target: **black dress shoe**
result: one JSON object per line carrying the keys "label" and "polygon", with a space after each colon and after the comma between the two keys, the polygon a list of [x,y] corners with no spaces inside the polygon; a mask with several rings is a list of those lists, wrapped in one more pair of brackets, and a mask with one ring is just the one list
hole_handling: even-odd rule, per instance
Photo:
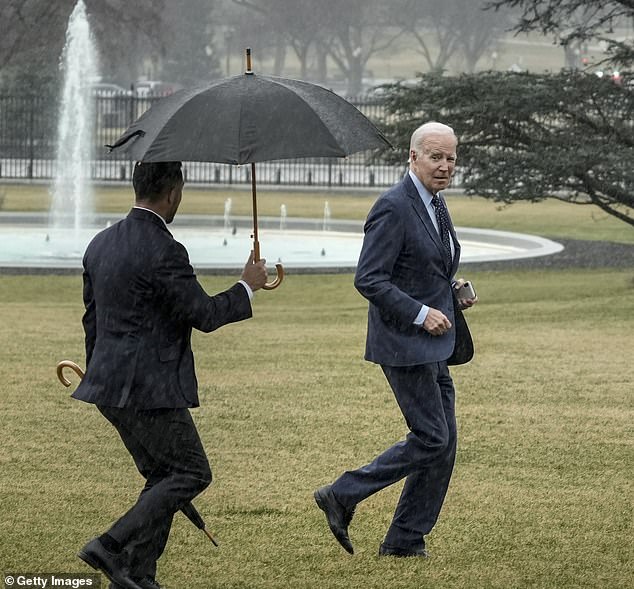
{"label": "black dress shoe", "polygon": [[149,576],[139,579],[135,578],[135,582],[143,589],[161,589],[160,584],[153,578]]}
{"label": "black dress shoe", "polygon": [[337,540],[346,551],[353,555],[354,550],[348,535],[348,527],[354,514],[354,508],[346,509],[335,497],[329,484],[320,488],[314,492],[314,498],[319,508],[324,511],[331,531]]}
{"label": "black dress shoe", "polygon": [[425,548],[416,549],[414,550],[395,547],[384,544],[381,544],[379,548],[379,556],[407,557],[413,557],[428,558],[429,554]]}
{"label": "black dress shoe", "polygon": [[[161,589],[160,584],[154,579],[148,576],[140,579],[135,577],[134,580],[137,584],[137,585],[143,589]],[[110,583],[107,589],[124,589],[121,585]]]}
{"label": "black dress shoe", "polygon": [[101,543],[97,537],[87,544],[79,551],[78,556],[81,559],[94,569],[101,570],[115,586],[119,586],[125,589],[144,589],[131,578],[125,553],[115,554],[108,552]]}

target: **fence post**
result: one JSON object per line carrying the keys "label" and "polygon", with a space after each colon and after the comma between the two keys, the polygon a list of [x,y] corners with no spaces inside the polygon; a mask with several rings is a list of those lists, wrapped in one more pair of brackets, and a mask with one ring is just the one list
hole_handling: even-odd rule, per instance
{"label": "fence post", "polygon": [[[34,134],[34,130],[35,104],[32,104],[29,115],[29,156],[28,175],[29,179],[33,179],[34,155],[34,141],[35,143]],[[34,100],[38,100],[35,97]]]}

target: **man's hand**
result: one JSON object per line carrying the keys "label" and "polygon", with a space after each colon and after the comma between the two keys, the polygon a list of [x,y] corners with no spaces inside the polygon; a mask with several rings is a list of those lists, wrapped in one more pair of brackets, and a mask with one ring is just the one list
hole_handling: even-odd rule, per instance
{"label": "man's hand", "polygon": [[445,315],[440,311],[430,307],[422,326],[426,331],[435,336],[444,335],[451,327],[451,323]]}
{"label": "man's hand", "polygon": [[241,279],[248,284],[252,291],[258,291],[267,281],[266,259],[261,259],[257,262],[254,262],[254,251],[252,250],[242,273]]}
{"label": "man's hand", "polygon": [[[476,297],[472,299],[466,299],[458,298],[458,303],[461,310],[463,310],[471,307],[478,302],[478,298],[476,294]],[[465,283],[465,279],[461,278],[454,282],[454,287],[457,291]]]}

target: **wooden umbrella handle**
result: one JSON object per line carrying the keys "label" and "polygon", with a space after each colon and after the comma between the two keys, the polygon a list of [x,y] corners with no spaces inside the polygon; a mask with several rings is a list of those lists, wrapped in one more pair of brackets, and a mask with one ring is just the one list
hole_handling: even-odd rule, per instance
{"label": "wooden umbrella handle", "polygon": [[282,264],[278,263],[274,266],[276,267],[277,275],[275,279],[272,282],[264,284],[262,288],[265,290],[272,290],[278,287],[281,283],[284,277],[284,270]]}
{"label": "wooden umbrella handle", "polygon": [[[265,290],[272,290],[278,287],[281,283],[284,277],[284,269],[281,263],[276,263],[275,268],[276,266],[277,275],[275,279],[271,282],[264,284],[262,288]],[[259,241],[254,237],[253,245],[254,253],[254,262],[258,262],[261,258],[260,253],[260,248]]]}
{"label": "wooden umbrella handle", "polygon": [[67,387],[71,386],[71,382],[63,375],[63,371],[65,367],[72,369],[82,380],[84,376],[84,372],[76,363],[69,360],[63,360],[58,363],[56,369],[58,378],[63,385]]}

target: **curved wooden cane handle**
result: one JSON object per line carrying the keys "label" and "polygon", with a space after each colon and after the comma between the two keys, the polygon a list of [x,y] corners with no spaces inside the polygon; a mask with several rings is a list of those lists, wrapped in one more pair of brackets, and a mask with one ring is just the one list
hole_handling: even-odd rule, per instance
{"label": "curved wooden cane handle", "polygon": [[84,372],[76,363],[69,360],[63,360],[58,363],[56,369],[58,378],[63,385],[67,387],[71,386],[71,382],[66,378],[63,373],[64,368],[69,368],[73,370],[81,379],[84,377]]}
{"label": "curved wooden cane handle", "polygon": [[265,290],[272,290],[278,287],[281,283],[284,277],[284,270],[282,264],[279,263],[275,265],[277,273],[277,277],[271,282],[265,284],[262,288]]}

